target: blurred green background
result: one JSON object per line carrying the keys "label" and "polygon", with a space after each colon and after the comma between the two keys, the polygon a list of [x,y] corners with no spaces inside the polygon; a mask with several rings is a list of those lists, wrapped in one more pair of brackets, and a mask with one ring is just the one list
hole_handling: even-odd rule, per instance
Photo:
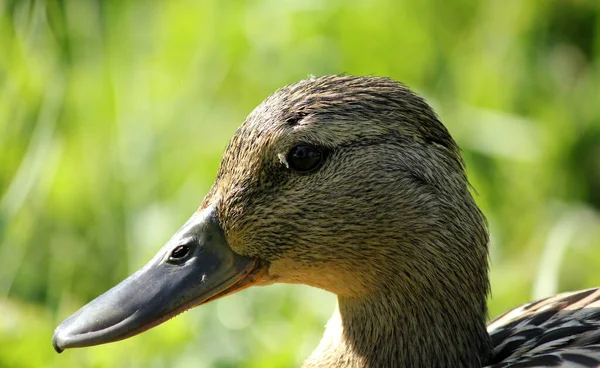
{"label": "blurred green background", "polygon": [[189,312],[138,337],[107,346],[70,350],[58,356],[51,347],[52,330],[61,320],[144,264],[195,210],[213,181],[224,146],[244,117],[274,89],[308,76],[339,73],[384,75],[400,80],[427,98],[464,150],[471,181],[478,193],[476,199],[488,217],[492,234],[490,313],[492,317],[517,304],[555,292],[600,285],[600,2],[596,0],[432,0],[408,1],[390,0],[126,1],[74,0],[54,1],[0,0],[0,367],[296,367],[316,345],[336,301],[332,295],[308,287],[284,285],[251,289]]}

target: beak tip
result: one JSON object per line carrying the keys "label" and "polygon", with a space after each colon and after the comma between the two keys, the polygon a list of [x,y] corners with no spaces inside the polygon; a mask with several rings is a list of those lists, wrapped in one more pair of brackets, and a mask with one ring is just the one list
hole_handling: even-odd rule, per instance
{"label": "beak tip", "polygon": [[53,336],[52,343],[53,346],[55,351],[60,354],[61,353],[65,350],[61,347],[61,345],[58,330],[56,330]]}

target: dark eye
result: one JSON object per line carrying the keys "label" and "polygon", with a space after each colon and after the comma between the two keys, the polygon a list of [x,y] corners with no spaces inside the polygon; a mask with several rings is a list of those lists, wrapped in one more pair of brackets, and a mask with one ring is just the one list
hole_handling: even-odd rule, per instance
{"label": "dark eye", "polygon": [[188,245],[179,245],[173,249],[169,257],[169,261],[172,261],[177,262],[182,260],[186,258],[190,252],[192,248]]}
{"label": "dark eye", "polygon": [[313,171],[319,167],[323,161],[323,155],[322,151],[318,148],[313,146],[307,145],[300,145],[295,147],[290,151],[288,155],[287,160],[289,167],[298,172],[303,173],[307,173]]}

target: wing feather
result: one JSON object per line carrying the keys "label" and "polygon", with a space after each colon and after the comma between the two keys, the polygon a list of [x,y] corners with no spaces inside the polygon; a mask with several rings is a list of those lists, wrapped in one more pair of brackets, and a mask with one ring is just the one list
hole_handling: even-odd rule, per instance
{"label": "wing feather", "polygon": [[577,367],[600,367],[600,287],[574,292],[564,293],[520,306],[509,311],[490,323],[488,328],[493,344],[493,353],[488,368]]}

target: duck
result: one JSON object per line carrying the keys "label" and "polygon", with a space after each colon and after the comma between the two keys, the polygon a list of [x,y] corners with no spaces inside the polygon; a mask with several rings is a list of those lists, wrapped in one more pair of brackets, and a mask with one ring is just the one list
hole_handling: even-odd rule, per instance
{"label": "duck", "polygon": [[189,309],[249,288],[277,283],[304,284],[337,294],[337,305],[318,346],[305,362],[303,367],[600,367],[600,290],[594,289],[565,293],[516,307],[487,325],[487,298],[490,292],[488,252],[489,235],[486,219],[474,200],[459,146],[426,101],[401,83],[387,77],[334,75],[308,78],[278,89],[253,110],[236,132],[225,149],[214,183],[194,214],[144,267],[73,314],[57,327],[52,338],[55,351],[108,343],[132,337]]}

